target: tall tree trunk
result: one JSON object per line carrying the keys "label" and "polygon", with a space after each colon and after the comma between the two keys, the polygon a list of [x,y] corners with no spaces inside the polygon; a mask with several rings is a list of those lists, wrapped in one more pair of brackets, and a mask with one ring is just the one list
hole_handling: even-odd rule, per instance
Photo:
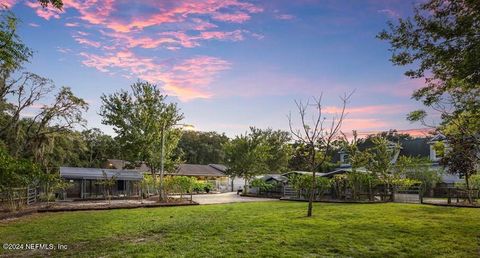
{"label": "tall tree trunk", "polygon": [[307,213],[307,217],[311,217],[312,216],[313,202],[315,195],[316,176],[315,167],[315,153],[314,144],[312,144],[311,147],[311,158],[312,178],[312,184],[311,186],[309,200]]}
{"label": "tall tree trunk", "polygon": [[469,178],[469,174],[467,173],[465,173],[465,178],[466,186],[467,196],[469,204],[472,204],[473,202],[470,189]]}

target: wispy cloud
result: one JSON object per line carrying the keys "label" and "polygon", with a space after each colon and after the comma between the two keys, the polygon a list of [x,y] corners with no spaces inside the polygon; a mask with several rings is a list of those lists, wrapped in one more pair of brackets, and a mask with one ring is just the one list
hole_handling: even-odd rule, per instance
{"label": "wispy cloud", "polygon": [[408,97],[412,96],[413,92],[418,89],[423,87],[426,85],[425,78],[419,78],[415,79],[403,78],[403,79],[389,83],[374,85],[369,88],[369,90],[376,94],[380,93],[398,97]]}
{"label": "wispy cloud", "polygon": [[58,47],[56,48],[58,52],[66,54],[69,53],[73,52],[72,51],[71,49],[63,47]]}
{"label": "wispy cloud", "polygon": [[0,5],[0,6],[3,5],[7,7],[7,8],[11,8],[12,6],[16,4],[17,0],[3,0],[1,4]]}
{"label": "wispy cloud", "polygon": [[392,9],[386,8],[385,9],[381,9],[377,11],[378,13],[383,14],[389,17],[390,18],[399,18],[400,16],[400,14],[396,11]]}
{"label": "wispy cloud", "polygon": [[[391,114],[395,114],[404,113],[412,109],[408,105],[398,104],[391,105],[371,105],[355,107],[347,107],[345,110],[346,113],[353,115],[366,115]],[[331,114],[338,114],[342,112],[341,108],[333,106],[327,106],[322,109],[322,113]]]}
{"label": "wispy cloud", "polygon": [[32,27],[40,27],[40,25],[36,23],[32,23],[34,22],[27,24]]}
{"label": "wispy cloud", "polygon": [[[262,12],[262,8],[252,3],[240,0],[218,0],[198,1],[194,0],[178,1],[174,0],[125,2],[110,0],[63,0],[64,5],[63,12],[50,8],[43,8],[36,2],[30,1],[25,4],[34,9],[37,15],[48,20],[53,18],[58,19],[65,13],[72,14],[69,10],[75,10],[74,16],[69,16],[70,21],[65,23],[65,27],[78,27],[86,30],[95,29],[95,33],[88,34],[77,30],[71,33],[74,40],[86,48],[80,55],[83,64],[109,74],[115,73],[126,78],[140,78],[162,84],[165,90],[183,100],[188,100],[194,98],[207,98],[213,96],[213,92],[209,91],[208,86],[214,79],[219,72],[230,68],[230,62],[219,58],[207,56],[196,56],[191,58],[177,59],[170,65],[171,60],[166,61],[155,57],[141,57],[135,49],[141,49],[145,50],[162,48],[168,50],[177,51],[183,48],[194,48],[200,46],[203,42],[215,40],[222,41],[241,41],[247,38],[261,39],[262,35],[242,29],[222,29],[224,23],[229,23],[233,25],[245,23],[251,19],[254,14]],[[98,48],[102,50],[101,54],[97,53]]]}
{"label": "wispy cloud", "polygon": [[227,61],[217,58],[205,56],[197,56],[182,60],[166,60],[159,62],[151,58],[141,57],[128,50],[103,55],[99,55],[83,52],[79,54],[84,58],[83,65],[95,68],[100,71],[107,73],[123,72],[129,78],[139,78],[163,85],[163,87],[169,94],[177,96],[183,101],[187,101],[196,98],[208,98],[213,95],[209,91],[208,86],[212,81],[217,73],[229,68],[230,64]]}
{"label": "wispy cloud", "polygon": [[274,17],[277,19],[282,20],[290,20],[295,19],[295,16],[290,14],[278,14]]}
{"label": "wispy cloud", "polygon": [[50,6],[44,7],[43,7],[36,1],[34,2],[29,1],[25,3],[28,7],[34,8],[37,15],[47,20],[49,20],[52,18],[59,19],[61,11]]}
{"label": "wispy cloud", "polygon": [[73,22],[69,22],[65,23],[65,26],[70,27],[78,27],[81,25],[79,23]]}

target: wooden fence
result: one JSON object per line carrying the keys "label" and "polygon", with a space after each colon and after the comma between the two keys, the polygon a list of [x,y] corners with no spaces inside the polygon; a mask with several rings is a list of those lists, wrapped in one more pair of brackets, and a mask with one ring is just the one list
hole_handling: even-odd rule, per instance
{"label": "wooden fence", "polygon": [[23,205],[31,205],[37,202],[39,194],[38,187],[34,186],[28,186],[30,187],[19,188],[15,188],[8,192],[4,192],[0,193],[0,204],[1,206],[10,205],[14,205],[18,206]]}

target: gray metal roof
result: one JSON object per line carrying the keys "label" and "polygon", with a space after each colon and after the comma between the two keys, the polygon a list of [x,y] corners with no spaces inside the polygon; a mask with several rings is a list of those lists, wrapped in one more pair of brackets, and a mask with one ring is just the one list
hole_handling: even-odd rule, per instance
{"label": "gray metal roof", "polygon": [[70,167],[69,167],[60,167],[60,177],[67,179],[89,179],[98,180],[104,178],[103,172],[105,172],[108,178],[115,176],[119,180],[125,180],[138,181],[143,179],[143,174],[136,170],[109,169],[95,168]]}
{"label": "gray metal roof", "polygon": [[280,182],[284,182],[288,181],[288,178],[282,175],[278,174],[269,174],[262,176],[259,178],[266,182],[273,180]]}
{"label": "gray metal roof", "polygon": [[224,165],[216,164],[203,165],[197,164],[180,164],[177,169],[176,173],[171,173],[171,175],[193,176],[205,176],[218,177],[222,177],[226,176],[225,173],[226,168]]}
{"label": "gray metal roof", "polygon": [[[312,175],[312,172],[304,171],[292,171],[282,174],[282,176],[286,176],[287,177],[293,174],[302,175]],[[320,177],[321,176],[326,173],[316,172],[316,176]]]}

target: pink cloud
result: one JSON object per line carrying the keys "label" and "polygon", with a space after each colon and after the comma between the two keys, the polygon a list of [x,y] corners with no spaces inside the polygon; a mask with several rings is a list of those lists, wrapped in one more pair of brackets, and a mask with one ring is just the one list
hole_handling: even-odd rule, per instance
{"label": "pink cloud", "polygon": [[[226,1],[222,0],[194,1],[196,0],[178,1],[147,1],[130,4],[134,7],[138,6],[142,6],[153,11],[151,14],[133,15],[129,17],[120,19],[113,15],[123,11],[119,6],[121,2],[116,2],[112,0],[105,1],[93,0],[86,1],[74,0],[64,0],[64,9],[72,8],[76,9],[80,14],[79,18],[93,25],[101,25],[112,30],[125,33],[135,31],[140,31],[148,27],[156,26],[167,23],[190,23],[198,30],[206,30],[217,26],[197,17],[190,17],[194,15],[208,15],[214,20],[238,23],[244,22],[250,19],[250,14],[261,12],[262,8],[250,3],[233,0]],[[234,10],[234,12],[225,13],[225,9]]]}
{"label": "pink cloud", "polygon": [[[371,105],[369,106],[351,107],[347,107],[344,111],[348,114],[359,115],[392,114],[404,113],[412,108],[408,106],[404,105]],[[321,111],[327,114],[340,114],[342,110],[338,107],[332,106],[326,106]]]}
{"label": "pink cloud", "polygon": [[[117,74],[126,78],[139,78],[161,84],[167,92],[184,100],[195,98],[207,98],[213,96],[213,92],[208,88],[218,73],[230,68],[230,63],[218,58],[203,56],[196,56],[191,58],[162,60],[155,57],[147,58],[136,55],[135,48],[148,49],[162,48],[173,51],[177,51],[183,48],[192,48],[200,46],[203,42],[212,40],[229,41],[243,41],[249,36],[258,40],[264,36],[241,29],[222,29],[215,23],[243,23],[251,19],[253,15],[264,11],[261,7],[243,0],[207,0],[203,1],[191,0],[180,1],[174,0],[155,1],[151,0],[141,1],[87,0],[64,0],[63,12],[48,8],[42,9],[35,0],[29,0],[26,5],[35,9],[37,15],[45,19],[58,18],[65,12],[70,13],[75,22],[65,22],[65,27],[80,27],[85,31],[94,30],[101,33],[86,33],[82,31],[74,31],[72,38],[80,44],[87,47],[85,51],[79,54],[84,65],[111,75]],[[89,52],[95,48],[103,50],[101,54]],[[134,10],[145,10],[140,13]]]}
{"label": "pink cloud", "polygon": [[205,56],[198,56],[183,60],[174,60],[173,64],[170,62],[157,62],[151,58],[140,57],[127,50],[125,51],[119,51],[112,54],[102,55],[91,54],[83,52],[79,54],[84,58],[82,63],[86,66],[91,67],[103,72],[108,73],[119,71],[128,78],[137,77],[152,82],[161,84],[166,91],[170,94],[178,97],[183,101],[187,101],[196,98],[210,98],[213,94],[209,91],[208,86],[219,72],[230,68],[230,64],[226,61],[218,58]]}
{"label": "pink cloud", "polygon": [[390,84],[376,85],[371,88],[376,93],[382,93],[394,96],[401,97],[411,97],[414,91],[425,86],[425,78],[411,79],[405,78],[398,81]]}
{"label": "pink cloud", "polygon": [[212,16],[213,19],[220,21],[230,22],[237,23],[242,23],[250,19],[250,15],[244,12],[238,12],[236,13],[214,13]]}
{"label": "pink cloud", "polygon": [[8,8],[10,8],[16,4],[17,0],[3,0],[3,3],[2,4]]}
{"label": "pink cloud", "polygon": [[81,25],[79,23],[73,22],[69,22],[65,23],[65,26],[70,27],[78,27]]}
{"label": "pink cloud", "polygon": [[57,47],[57,51],[61,53],[68,54],[66,53],[71,53],[72,51],[71,49],[62,47]]}
{"label": "pink cloud", "polygon": [[74,36],[74,40],[81,44],[92,47],[98,48],[102,45],[100,44],[102,43],[91,40],[88,39],[80,36]]}
{"label": "pink cloud", "polygon": [[354,130],[366,130],[377,129],[382,127],[387,128],[393,125],[391,125],[391,124],[386,121],[374,118],[348,118],[348,117],[344,119],[342,126],[342,131],[347,132]]}

